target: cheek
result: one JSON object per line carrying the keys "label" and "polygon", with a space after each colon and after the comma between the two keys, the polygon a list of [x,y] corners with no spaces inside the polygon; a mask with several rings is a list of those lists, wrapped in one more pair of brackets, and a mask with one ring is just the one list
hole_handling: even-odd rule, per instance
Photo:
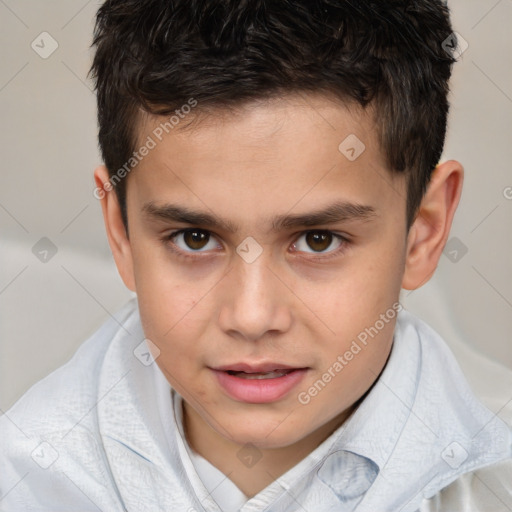
{"label": "cheek", "polygon": [[318,310],[318,314],[334,333],[323,337],[322,365],[319,369],[320,373],[330,370],[335,375],[328,384],[329,390],[325,396],[325,400],[336,400],[336,395],[345,397],[347,406],[361,396],[376,379],[387,359],[392,341],[397,311],[400,307],[398,302],[401,279],[400,268],[401,262],[397,252],[389,252],[388,257],[380,251],[350,263],[329,288],[329,294],[320,298],[325,287],[319,288],[315,300],[323,307]]}
{"label": "cheek", "polygon": [[191,278],[185,271],[183,267],[172,263],[170,258],[152,244],[140,247],[134,254],[134,270],[137,292],[141,313],[141,317],[156,338],[160,338],[171,330],[176,331],[183,329],[185,324],[189,330],[192,321],[197,323],[198,319],[199,304],[211,287],[204,280]]}
{"label": "cheek", "polygon": [[160,352],[156,362],[179,381],[183,381],[200,365],[202,353],[199,342],[202,338],[204,329],[209,317],[204,311],[207,301],[201,302],[200,290],[204,293],[204,288],[199,289],[198,284],[186,284],[180,283],[177,277],[168,272],[169,268],[162,268],[154,265],[149,268],[139,269],[138,275],[139,284],[137,288],[137,292],[141,321],[145,335],[157,346]]}
{"label": "cheek", "polygon": [[[313,297],[310,292],[311,302],[320,305],[317,312],[334,333],[336,339],[345,342],[356,338],[361,331],[371,326],[389,309],[398,301],[401,281],[400,264],[390,258],[391,261],[385,261],[385,258],[366,258],[348,266],[337,276],[330,286],[319,286]],[[344,348],[338,345],[338,349]]]}
{"label": "cheek", "polygon": [[354,327],[352,332],[358,333],[352,337],[340,337],[324,354],[324,363],[301,390],[301,394],[298,398],[301,404],[307,403],[306,408],[311,413],[300,416],[305,419],[314,417],[315,425],[322,425],[347,409],[364,395],[375,381],[385,365],[391,346],[395,321],[392,317],[396,317],[396,311],[392,308],[388,314],[388,323],[382,320],[374,320],[364,328]]}

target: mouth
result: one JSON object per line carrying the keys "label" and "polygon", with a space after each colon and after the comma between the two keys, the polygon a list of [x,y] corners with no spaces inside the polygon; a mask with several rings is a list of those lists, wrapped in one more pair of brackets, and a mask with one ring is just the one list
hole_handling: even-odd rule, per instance
{"label": "mouth", "polygon": [[210,368],[215,374],[217,382],[221,388],[229,397],[238,401],[249,403],[263,403],[274,402],[283,398],[291,392],[305,376],[309,368],[305,367],[293,367],[277,363],[268,363],[260,365],[251,365],[242,363],[214,368]]}
{"label": "mouth", "polygon": [[276,369],[268,372],[260,372],[248,373],[243,371],[239,371],[227,370],[226,374],[227,373],[234,376],[245,379],[265,379],[280,378],[296,370],[292,369],[287,370],[283,369]]}

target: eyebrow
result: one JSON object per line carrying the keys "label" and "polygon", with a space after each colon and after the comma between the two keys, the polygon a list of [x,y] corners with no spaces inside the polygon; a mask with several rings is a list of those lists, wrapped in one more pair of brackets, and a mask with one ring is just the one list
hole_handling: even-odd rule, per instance
{"label": "eyebrow", "polygon": [[[270,219],[271,231],[276,232],[299,227],[309,227],[352,221],[368,221],[377,216],[377,211],[372,206],[342,201],[337,201],[321,209],[305,213],[277,215]],[[203,211],[195,211],[183,206],[175,204],[166,204],[158,206],[152,201],[143,205],[142,212],[153,219],[190,224],[220,230],[234,234],[239,231],[239,227],[230,221]]]}

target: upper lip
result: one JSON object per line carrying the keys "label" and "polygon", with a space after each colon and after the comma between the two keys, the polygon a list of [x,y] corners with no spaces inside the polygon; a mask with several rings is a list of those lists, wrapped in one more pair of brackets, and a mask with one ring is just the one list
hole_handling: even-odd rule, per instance
{"label": "upper lip", "polygon": [[248,373],[258,373],[269,372],[274,370],[291,369],[301,369],[306,367],[291,366],[282,363],[274,362],[268,362],[256,364],[252,364],[241,362],[231,364],[215,367],[211,369],[222,371],[242,371]]}

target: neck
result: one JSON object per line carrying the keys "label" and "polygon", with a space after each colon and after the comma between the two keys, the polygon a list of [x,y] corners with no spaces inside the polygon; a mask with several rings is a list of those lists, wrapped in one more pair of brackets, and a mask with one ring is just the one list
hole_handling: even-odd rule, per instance
{"label": "neck", "polygon": [[[251,498],[285,473],[306,457],[335,431],[350,415],[355,410],[357,403],[300,440],[287,446],[274,448],[258,448],[236,443],[221,435],[208,424],[187,402],[183,401],[183,418],[185,434],[190,447],[222,472],[247,496]],[[255,456],[261,458],[253,465],[250,458],[245,459],[239,454],[246,452],[248,457]]]}

